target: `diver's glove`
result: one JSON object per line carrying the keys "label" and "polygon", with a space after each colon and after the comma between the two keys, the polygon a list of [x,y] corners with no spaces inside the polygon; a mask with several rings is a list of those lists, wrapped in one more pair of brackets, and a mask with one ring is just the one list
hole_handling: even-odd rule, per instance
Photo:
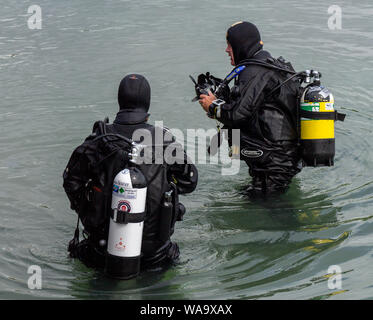
{"label": "diver's glove", "polygon": [[209,107],[208,114],[207,112],[208,117],[215,119],[219,119],[221,115],[221,107],[226,103],[224,100],[220,99],[215,99]]}

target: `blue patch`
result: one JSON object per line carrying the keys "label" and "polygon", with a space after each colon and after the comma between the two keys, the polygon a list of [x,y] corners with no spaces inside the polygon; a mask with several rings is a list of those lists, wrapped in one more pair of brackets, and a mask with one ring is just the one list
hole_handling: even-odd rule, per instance
{"label": "blue patch", "polygon": [[119,186],[114,184],[113,187],[113,192],[118,193],[119,187]]}

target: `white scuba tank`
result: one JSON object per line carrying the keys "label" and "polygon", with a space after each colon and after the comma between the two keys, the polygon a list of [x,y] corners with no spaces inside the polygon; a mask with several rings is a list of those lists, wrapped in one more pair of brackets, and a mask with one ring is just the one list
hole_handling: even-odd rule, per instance
{"label": "white scuba tank", "polygon": [[145,177],[138,168],[133,167],[122,170],[114,178],[112,195],[111,214],[107,247],[107,254],[105,268],[105,273],[115,278],[126,279],[137,276],[140,270],[140,263],[142,239],[143,227],[145,216],[147,185]]}

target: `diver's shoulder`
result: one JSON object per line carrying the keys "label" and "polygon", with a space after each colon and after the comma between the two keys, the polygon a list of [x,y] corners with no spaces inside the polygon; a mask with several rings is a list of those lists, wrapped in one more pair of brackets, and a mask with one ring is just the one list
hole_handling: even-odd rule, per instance
{"label": "diver's shoulder", "polygon": [[255,59],[261,60],[265,60],[269,58],[272,58],[272,56],[270,52],[266,50],[261,50],[257,52],[253,57]]}
{"label": "diver's shoulder", "polygon": [[[273,57],[268,51],[264,50],[261,50],[250,59],[254,60],[252,62],[248,61],[247,60],[246,68],[241,72],[240,76],[240,80],[245,80],[258,77],[258,76],[262,76],[265,73],[273,73],[273,69],[272,69],[268,67],[275,59]],[[264,63],[261,66],[260,63]],[[267,63],[268,65],[267,67],[266,65]]]}

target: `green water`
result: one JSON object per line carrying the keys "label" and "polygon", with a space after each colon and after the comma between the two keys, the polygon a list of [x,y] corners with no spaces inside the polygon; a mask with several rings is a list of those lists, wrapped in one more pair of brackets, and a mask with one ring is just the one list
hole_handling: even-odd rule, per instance
{"label": "green water", "polygon": [[[333,4],[322,1],[262,0],[249,1],[191,1],[160,0],[125,1],[41,0],[36,2],[42,9],[42,30],[29,30],[27,8],[35,2],[3,0],[0,10],[0,72],[1,76],[0,151],[0,299],[7,299],[267,299],[373,299],[373,273],[372,269],[373,195],[372,107],[373,7],[371,1],[337,1],[342,10],[342,30],[328,29],[328,7]],[[67,256],[66,245],[72,237],[76,220],[62,187],[62,173],[72,151],[90,132],[93,122],[106,116],[113,120],[117,111],[116,94],[120,79],[129,72],[145,74],[152,87],[151,123],[162,119],[168,127],[185,130],[193,128],[213,128],[215,124],[205,116],[198,104],[190,101],[195,94],[188,75],[208,71],[222,78],[232,69],[225,51],[225,30],[236,20],[250,20],[259,27],[266,48],[276,57],[281,55],[291,61],[297,70],[316,69],[323,73],[323,83],[334,93],[337,109],[347,114],[346,122],[336,124],[336,166],[329,168],[305,168],[294,180],[288,193],[278,199],[263,203],[249,201],[239,192],[251,180],[243,164],[237,176],[220,175],[222,165],[198,164],[200,179],[196,192],[181,199],[188,211],[183,222],[179,223],[173,238],[181,246],[181,263],[163,274],[145,273],[135,280],[119,282],[107,279]],[[36,264],[42,269],[42,290],[29,290],[27,268]],[[328,289],[328,267],[336,264],[342,269],[342,288]]]}

